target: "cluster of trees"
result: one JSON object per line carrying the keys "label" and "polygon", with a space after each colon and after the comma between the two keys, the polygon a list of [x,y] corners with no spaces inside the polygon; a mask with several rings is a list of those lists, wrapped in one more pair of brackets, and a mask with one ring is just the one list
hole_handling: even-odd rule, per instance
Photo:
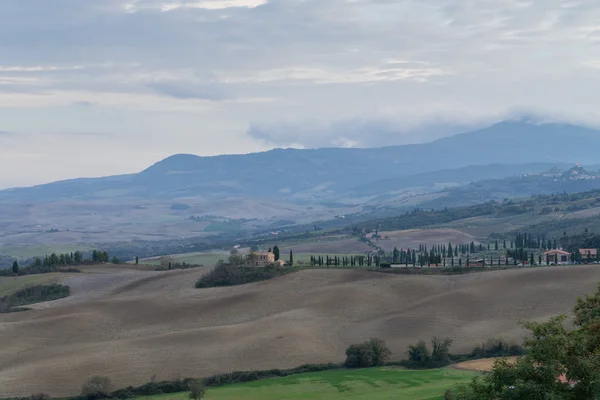
{"label": "cluster of trees", "polygon": [[[110,262],[114,264],[122,263],[116,255],[110,259],[108,252],[104,251],[93,250],[89,255],[89,259],[82,251],[46,255],[42,258],[36,257],[32,263],[22,268],[17,261],[14,261],[11,270],[4,270],[0,269],[0,276],[5,276],[10,274],[17,275],[23,275],[38,274],[58,271],[60,267],[75,266],[85,264],[98,264]],[[67,270],[77,272],[76,268]]]}
{"label": "cluster of trees", "polygon": [[531,333],[524,343],[526,354],[518,358],[515,364],[504,360],[497,361],[491,373],[474,379],[470,384],[461,386],[455,393],[451,393],[448,397],[458,400],[497,400],[530,399],[534,400],[555,399],[592,400],[600,398],[600,286],[595,294],[578,299],[573,311],[575,316],[573,329],[565,327],[566,316],[555,317],[546,322],[531,322],[523,324]]}
{"label": "cluster of trees", "polygon": [[549,250],[556,249],[559,247],[556,239],[553,240],[549,239],[547,240],[539,235],[535,235],[528,233],[520,233],[520,232],[516,234],[515,244],[516,248],[538,249]]}
{"label": "cluster of trees", "polygon": [[374,266],[379,267],[381,263],[381,257],[378,255],[367,254],[369,255],[332,256],[334,257],[326,256],[311,256],[310,263],[311,266],[353,266],[357,266],[361,267],[365,266],[369,267]]}
{"label": "cluster of trees", "polygon": [[237,264],[220,262],[213,270],[203,276],[196,282],[195,287],[200,288],[218,287],[242,285],[249,283],[267,280],[275,277],[284,275],[293,271],[293,269],[271,265],[260,267],[244,268],[244,262]]}
{"label": "cluster of trees", "polygon": [[346,350],[346,357],[345,366],[348,368],[364,368],[380,366],[384,365],[388,360],[391,354],[391,352],[384,341],[376,338],[372,338],[362,344],[352,345]]}
{"label": "cluster of trees", "polygon": [[448,365],[451,363],[450,352],[450,348],[452,344],[452,340],[447,338],[443,339],[438,337],[433,337],[431,340],[431,347],[427,346],[426,342],[422,340],[413,345],[409,345],[407,352],[408,361],[408,365],[413,368],[436,368]]}

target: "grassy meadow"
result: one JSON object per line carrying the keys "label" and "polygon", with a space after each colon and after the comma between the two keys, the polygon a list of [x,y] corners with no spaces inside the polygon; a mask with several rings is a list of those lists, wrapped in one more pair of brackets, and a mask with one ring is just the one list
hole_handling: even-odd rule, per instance
{"label": "grassy meadow", "polygon": [[[432,370],[416,371],[393,368],[373,368],[375,369],[325,371],[264,380],[215,388],[208,388],[205,400],[212,400],[266,400],[325,399],[329,400],[356,399],[383,400],[395,399],[414,400],[442,400],[445,391],[460,384],[469,382],[476,373],[448,368]],[[140,400],[188,400],[188,393],[180,393],[136,398]]]}

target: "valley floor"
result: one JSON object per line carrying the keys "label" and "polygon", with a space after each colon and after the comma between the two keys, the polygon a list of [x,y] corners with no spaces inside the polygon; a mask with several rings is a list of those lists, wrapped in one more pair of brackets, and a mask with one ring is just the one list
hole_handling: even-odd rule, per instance
{"label": "valley floor", "polygon": [[234,371],[293,367],[308,363],[342,362],[347,345],[375,337],[385,339],[393,352],[392,359],[402,359],[408,344],[437,335],[454,339],[453,353],[468,351],[475,345],[494,336],[519,342],[523,334],[517,321],[527,319],[543,319],[556,314],[570,312],[576,297],[593,291],[600,280],[600,268],[596,266],[554,267],[477,273],[459,276],[409,276],[385,274],[361,270],[305,270],[268,281],[228,288],[194,289],[194,283],[208,268],[159,272],[132,266],[114,267],[86,267],[80,274],[60,274],[60,282],[70,285],[73,295],[67,298],[35,305],[33,311],[0,315],[0,397],[23,396],[42,391],[58,396],[78,394],[83,383],[90,375],[106,375],[118,387],[177,377],[197,377]]}

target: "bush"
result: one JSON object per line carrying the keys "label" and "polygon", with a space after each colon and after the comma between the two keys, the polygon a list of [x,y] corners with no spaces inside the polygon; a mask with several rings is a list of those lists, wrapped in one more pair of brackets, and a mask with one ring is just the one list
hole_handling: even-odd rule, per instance
{"label": "bush", "polygon": [[196,282],[196,288],[202,288],[217,287],[241,285],[249,283],[267,280],[296,271],[290,268],[273,266],[259,267],[250,267],[234,266],[230,264],[219,263],[212,271],[205,275]]}
{"label": "bush", "polygon": [[112,389],[112,385],[108,377],[100,376],[93,376],[87,380],[82,387],[81,395],[88,400],[92,400],[103,399],[109,397]]}
{"label": "bush", "polygon": [[189,398],[192,400],[197,400],[202,399],[205,395],[205,388],[203,382],[200,380],[193,380],[189,385],[189,391],[190,389]]}
{"label": "bush", "polygon": [[27,305],[54,300],[66,297],[70,295],[70,287],[65,285],[54,284],[52,285],[39,285],[23,289],[11,295],[0,298],[0,313],[5,313],[26,310],[18,307],[21,306]]}
{"label": "bush", "polygon": [[345,366],[349,368],[362,368],[380,366],[385,364],[392,352],[387,347],[385,341],[373,338],[368,341],[357,345],[351,345],[346,351],[346,357]]}
{"label": "bush", "polygon": [[515,344],[510,344],[506,342],[501,339],[489,339],[488,341],[474,348],[471,354],[471,358],[491,358],[495,357],[518,356],[524,354],[524,350],[522,346]]}
{"label": "bush", "polygon": [[407,351],[408,360],[403,365],[410,368],[439,368],[451,364],[452,360],[449,351],[452,341],[450,338],[442,339],[438,337],[433,337],[431,341],[431,350],[427,345],[425,341],[421,340],[414,345],[409,345]]}
{"label": "bush", "polygon": [[37,393],[35,394],[31,394],[33,395],[29,396],[28,400],[51,400],[51,396],[49,394],[45,393]]}

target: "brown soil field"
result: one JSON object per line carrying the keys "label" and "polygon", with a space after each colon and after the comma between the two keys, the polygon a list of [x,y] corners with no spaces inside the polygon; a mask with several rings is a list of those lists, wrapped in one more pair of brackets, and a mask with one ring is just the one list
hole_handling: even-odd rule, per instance
{"label": "brown soil field", "polygon": [[[488,359],[473,360],[460,363],[453,365],[453,368],[465,370],[468,370],[480,372],[487,372],[491,371],[496,361],[504,358],[486,358]],[[518,357],[507,357],[503,359],[505,359],[510,363],[515,363]]]}
{"label": "brown soil field", "polygon": [[469,352],[474,345],[493,337],[519,341],[524,334],[516,322],[526,319],[542,319],[571,310],[577,296],[594,291],[600,276],[600,267],[578,266],[500,271],[457,276],[402,276],[358,270],[307,270],[259,283],[227,288],[194,289],[193,284],[208,268],[159,272],[130,269],[95,269],[61,278],[72,287],[73,295],[67,298],[40,304],[33,311],[0,315],[0,397],[23,396],[42,391],[58,396],[77,394],[83,382],[91,375],[107,375],[117,387],[146,383],[154,376],[158,379],[191,376],[196,377],[239,370],[294,367],[306,363],[342,362],[347,345],[376,337],[386,339],[395,359],[402,359],[408,344],[437,335],[454,339],[454,352]]}
{"label": "brown soil field", "polygon": [[453,245],[463,243],[464,245],[473,241],[479,243],[474,237],[461,231],[453,229],[415,229],[413,230],[389,231],[380,233],[380,235],[388,238],[375,241],[374,243],[381,247],[387,252],[393,251],[394,247],[400,248],[418,248],[420,244],[424,244],[429,247],[433,245],[447,245],[450,241]]}

